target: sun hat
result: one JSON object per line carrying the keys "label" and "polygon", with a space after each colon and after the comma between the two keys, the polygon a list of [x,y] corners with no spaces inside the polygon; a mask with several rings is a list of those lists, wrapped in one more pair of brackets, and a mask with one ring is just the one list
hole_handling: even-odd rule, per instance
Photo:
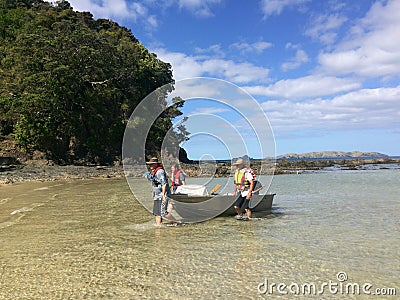
{"label": "sun hat", "polygon": [[157,157],[153,157],[147,162],[145,163],[149,165],[154,164],[159,164],[158,158]]}
{"label": "sun hat", "polygon": [[232,164],[234,165],[245,165],[245,163],[243,159],[242,158],[239,158],[236,160],[237,161]]}

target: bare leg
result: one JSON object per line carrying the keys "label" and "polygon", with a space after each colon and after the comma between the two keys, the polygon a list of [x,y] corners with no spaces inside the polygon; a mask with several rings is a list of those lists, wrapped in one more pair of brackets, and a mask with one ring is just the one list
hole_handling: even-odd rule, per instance
{"label": "bare leg", "polygon": [[249,219],[253,218],[252,217],[252,211],[249,209],[244,210],[246,211],[246,214]]}
{"label": "bare leg", "polygon": [[235,206],[234,207],[238,215],[242,215],[242,210],[239,208],[241,207]]}
{"label": "bare leg", "polygon": [[173,207],[172,203],[170,202],[169,201],[167,208],[167,213],[164,217],[169,220],[176,224],[181,223],[181,221],[179,221],[172,215]]}
{"label": "bare leg", "polygon": [[172,221],[172,222],[178,224],[176,223],[181,223],[181,221],[176,220],[176,218],[169,212],[168,214],[164,216],[166,219]]}
{"label": "bare leg", "polygon": [[156,218],[156,226],[161,226],[162,222],[162,217],[157,215]]}

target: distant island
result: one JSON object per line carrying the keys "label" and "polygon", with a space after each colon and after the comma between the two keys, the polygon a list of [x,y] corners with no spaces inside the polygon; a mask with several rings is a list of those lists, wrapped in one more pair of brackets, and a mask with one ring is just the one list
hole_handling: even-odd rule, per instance
{"label": "distant island", "polygon": [[[390,167],[387,165],[395,165],[395,168],[400,168],[400,159],[397,157],[391,157],[388,155],[376,152],[366,152],[354,151],[350,152],[336,151],[324,151],[320,152],[312,152],[300,154],[296,154],[292,153],[278,156],[275,158],[255,159],[246,155],[241,158],[250,161],[251,167],[255,173],[260,175],[299,174],[306,172],[313,172],[327,170],[361,170],[368,169],[370,165],[374,165],[377,169],[385,169]],[[232,173],[231,159],[217,160],[216,167],[214,161],[207,162],[203,161],[202,168],[199,168],[199,161],[192,161],[189,163],[183,163],[182,168],[187,175],[195,177],[200,176],[210,176],[221,177],[228,176]],[[234,162],[237,158],[232,159]]]}
{"label": "distant island", "polygon": [[376,152],[366,152],[354,151],[350,152],[338,151],[323,151],[321,152],[311,152],[300,154],[292,153],[281,155],[276,157],[277,160],[291,160],[312,159],[369,159],[388,158],[388,155]]}

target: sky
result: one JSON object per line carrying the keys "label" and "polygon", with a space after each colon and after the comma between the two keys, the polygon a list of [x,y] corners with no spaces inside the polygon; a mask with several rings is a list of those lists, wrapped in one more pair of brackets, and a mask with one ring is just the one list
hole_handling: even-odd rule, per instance
{"label": "sky", "polygon": [[[400,155],[400,0],[211,0],[148,0],[138,1],[116,0],[70,0],[71,6],[77,11],[90,11],[94,17],[112,19],[122,26],[129,28],[137,39],[160,59],[171,64],[175,81],[196,77],[208,77],[224,80],[237,86],[244,90],[259,103],[261,109],[267,117],[275,139],[276,155],[322,151],[373,151],[395,156]],[[221,116],[225,110],[210,103],[193,103],[182,110],[189,115],[192,109],[219,112]],[[204,151],[199,144],[187,142],[184,146],[191,159],[198,159]],[[213,150],[212,143],[208,143],[208,154],[221,159],[218,146]],[[213,124],[207,121],[204,126]]]}

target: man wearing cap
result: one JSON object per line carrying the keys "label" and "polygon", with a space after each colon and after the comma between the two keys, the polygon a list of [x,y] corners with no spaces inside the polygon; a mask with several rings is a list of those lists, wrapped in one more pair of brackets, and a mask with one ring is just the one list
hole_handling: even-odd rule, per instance
{"label": "man wearing cap", "polygon": [[166,173],[163,167],[156,157],[152,157],[146,164],[150,166],[151,170],[151,174],[148,178],[152,183],[152,193],[154,201],[153,211],[153,215],[155,215],[156,221],[156,226],[161,226],[162,218],[169,214],[167,211],[168,206],[168,202],[169,186],[167,178]]}
{"label": "man wearing cap", "polygon": [[[252,169],[248,166],[246,166],[245,162],[241,157],[232,165],[236,166],[236,169],[234,177],[234,196],[239,195],[238,196],[234,204],[234,207],[237,213],[236,219],[251,219],[252,215],[249,204],[250,204],[250,201],[254,187],[256,177]],[[246,213],[244,216],[242,209],[244,209]]]}

